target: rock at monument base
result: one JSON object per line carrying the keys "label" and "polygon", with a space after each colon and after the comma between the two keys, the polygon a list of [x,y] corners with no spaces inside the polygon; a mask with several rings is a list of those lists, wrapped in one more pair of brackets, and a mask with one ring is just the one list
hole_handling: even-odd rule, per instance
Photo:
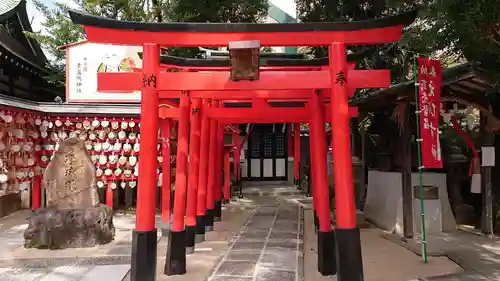
{"label": "rock at monument base", "polygon": [[97,245],[110,243],[114,238],[115,232],[115,228],[113,224],[113,212],[111,208],[105,205],[81,209],[67,209],[47,208],[36,210],[29,219],[28,227],[24,233],[25,244],[25,248],[52,249],[77,248],[92,247]]}

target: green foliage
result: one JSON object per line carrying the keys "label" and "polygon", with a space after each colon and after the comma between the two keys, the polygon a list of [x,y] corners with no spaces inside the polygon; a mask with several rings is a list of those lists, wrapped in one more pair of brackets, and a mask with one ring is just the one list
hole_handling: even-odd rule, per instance
{"label": "green foliage", "polygon": [[[36,31],[27,34],[40,42],[41,46],[48,55],[50,59],[48,67],[50,72],[47,78],[49,82],[64,85],[65,81],[66,53],[64,49],[59,48],[59,47],[86,39],[82,26],[74,25],[69,18],[67,7],[58,3],[54,3],[54,9],[48,6],[39,0],[33,0],[35,7],[45,18],[41,25],[47,32]],[[75,0],[75,4],[81,7],[88,13],[111,18],[126,20],[136,20],[153,19],[153,14],[144,9],[148,0]]]}
{"label": "green foliage", "polygon": [[[267,0],[175,0],[171,1],[165,0],[74,0],[75,4],[90,14],[121,20],[131,21],[154,22],[170,21],[177,22],[257,22],[267,14],[268,4]],[[73,25],[68,15],[67,7],[57,3],[52,9],[39,0],[33,0],[35,6],[45,18],[41,25],[47,32],[43,33],[39,31],[27,34],[39,41],[43,49],[50,56],[50,62],[48,66],[51,71],[48,80],[52,82],[64,85],[66,55],[65,50],[58,47],[86,39],[82,26]],[[189,57],[195,57],[199,55],[199,48],[170,48],[168,52],[172,55],[179,55]]]}
{"label": "green foliage", "polygon": [[37,248],[37,243],[30,239],[26,239],[24,243],[24,247],[28,249],[33,248]]}
{"label": "green foliage", "polygon": [[[358,20],[366,20],[375,19],[397,14],[417,7],[418,1],[380,0],[353,0],[349,1],[329,0],[296,0],[299,19],[304,22],[319,22],[323,21],[338,22],[348,22]],[[405,80],[410,70],[412,53],[407,50],[413,50],[411,38],[407,38],[398,43],[382,45],[376,45],[350,46],[348,51],[360,58],[357,62],[357,67],[366,69],[383,68],[390,69],[393,82],[399,82]],[[316,47],[314,48],[309,48],[309,53],[316,57],[324,57],[328,55],[327,47]]]}
{"label": "green foliage", "polygon": [[256,22],[262,19],[267,14],[268,4],[267,0],[261,1],[263,0],[172,0],[168,6],[167,11],[167,20],[174,22],[218,22],[222,23],[227,22]]}
{"label": "green foliage", "polygon": [[479,66],[487,71],[493,81],[497,83],[500,79],[500,72],[498,68],[500,64],[500,2],[488,0],[476,0],[472,1],[462,0],[441,0],[434,1],[428,7],[424,18],[426,23],[430,27],[424,34],[424,38],[428,40],[429,46],[433,48],[443,50],[449,57],[453,57],[457,60],[464,59],[473,64]]}
{"label": "green foliage", "polygon": [[260,50],[261,54],[262,53],[272,52],[272,47],[266,46],[264,48],[263,46]]}
{"label": "green foliage", "polygon": [[[500,62],[500,2],[488,0],[435,0],[426,2],[426,6],[420,6],[419,17],[415,23],[406,29],[402,39],[396,44],[351,47],[350,51],[363,57],[358,63],[358,67],[369,68],[390,68],[393,82],[399,82],[407,79],[411,69],[412,57],[415,53],[439,57],[445,66],[453,65],[466,60],[485,69],[491,76],[494,83],[500,80],[500,72],[498,66]],[[403,11],[417,7],[422,1],[376,0],[371,1],[363,0],[342,1],[336,0],[297,0],[298,16],[303,22],[326,21],[349,21],[379,18],[399,13]],[[309,52],[317,57],[327,55],[326,48],[313,48]]]}
{"label": "green foliage", "polygon": [[[266,16],[269,5],[267,0],[172,0],[167,8],[166,17],[167,21],[176,22],[209,22],[213,23],[244,22],[249,23],[258,22]],[[200,50],[197,48],[169,48],[169,54],[176,56],[189,57],[191,58],[200,56]]]}
{"label": "green foliage", "polygon": [[162,2],[157,0],[151,2],[148,0],[75,0],[78,5],[84,9],[88,13],[105,17],[110,18],[129,21],[157,21],[157,16],[156,12],[161,9]]}
{"label": "green foliage", "polygon": [[48,54],[50,59],[48,67],[50,71],[47,78],[49,82],[64,85],[65,69],[65,51],[57,47],[78,41],[84,38],[83,28],[72,24],[67,15],[67,10],[64,6],[57,4],[55,8],[50,8],[39,0],[33,0],[35,7],[45,16],[45,20],[42,22],[42,26],[50,32],[47,34],[36,31],[31,33],[27,33],[27,35],[36,39],[41,45],[44,51]]}

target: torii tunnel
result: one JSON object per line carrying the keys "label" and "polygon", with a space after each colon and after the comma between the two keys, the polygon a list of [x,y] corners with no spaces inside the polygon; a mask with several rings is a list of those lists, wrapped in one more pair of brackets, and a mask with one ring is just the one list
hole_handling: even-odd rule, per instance
{"label": "torii tunnel", "polygon": [[[356,222],[350,140],[350,117],[356,114],[356,108],[349,108],[348,99],[358,88],[382,88],[391,86],[389,70],[358,70],[347,60],[346,49],[349,45],[394,43],[400,39],[404,26],[414,22],[416,10],[383,19],[336,23],[257,24],[241,23],[147,23],[119,21],[90,15],[77,11],[69,11],[74,24],[83,25],[89,42],[123,45],[143,46],[143,68],[133,73],[98,73],[98,91],[103,92],[125,92],[142,91],[140,132],[142,147],[156,148],[159,128],[163,138],[168,138],[173,119],[178,120],[174,203],[171,229],[168,233],[168,247],[164,273],[168,275],[186,274],[186,255],[193,250],[196,242],[204,240],[205,231],[211,231],[215,220],[221,219],[222,183],[222,172],[229,164],[224,152],[224,127],[229,124],[248,123],[310,123],[310,132],[314,207],[319,219],[318,244],[318,271],[324,275],[338,274],[338,281],[363,281],[360,235]],[[240,41],[257,41],[262,46],[329,46],[328,60],[321,64],[310,60],[298,60],[284,64],[261,64],[259,79],[232,81],[228,65],[205,65],[195,60],[178,63],[170,61],[162,65],[160,61],[160,47],[224,47]],[[155,227],[156,179],[157,149],[143,149],[139,161],[140,167],[136,222],[132,244],[131,281],[152,281],[156,279],[157,243],[157,231]],[[325,122],[332,122],[332,147],[334,166],[336,225],[334,231],[331,226],[326,153]],[[170,192],[162,193],[164,219],[169,218]],[[249,108],[233,108],[230,103],[252,103]],[[241,143],[235,138],[234,157],[238,157]],[[288,103],[288,107],[276,106],[277,103]],[[223,199],[228,200],[226,185]],[[182,70],[172,72],[170,68]],[[162,161],[168,166],[170,161]],[[167,171],[165,177],[171,177]]]}

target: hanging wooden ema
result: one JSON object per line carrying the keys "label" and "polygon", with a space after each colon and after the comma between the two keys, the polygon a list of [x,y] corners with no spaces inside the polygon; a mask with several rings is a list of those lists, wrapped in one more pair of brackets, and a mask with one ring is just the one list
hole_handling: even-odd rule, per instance
{"label": "hanging wooden ema", "polygon": [[249,80],[251,81],[259,79],[260,42],[256,40],[250,41],[235,41],[229,42],[228,46],[230,57],[231,69],[230,74],[231,80],[236,81],[245,80]]}

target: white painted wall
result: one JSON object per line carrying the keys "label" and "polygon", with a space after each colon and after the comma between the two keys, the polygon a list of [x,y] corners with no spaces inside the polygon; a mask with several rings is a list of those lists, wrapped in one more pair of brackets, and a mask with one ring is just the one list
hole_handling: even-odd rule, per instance
{"label": "white painted wall", "polygon": [[[364,209],[365,215],[368,219],[382,229],[390,230],[398,234],[403,234],[403,215],[402,192],[402,173],[377,171],[372,170],[368,172],[368,179],[367,196]],[[447,232],[456,230],[456,222],[452,212],[448,197],[446,182],[446,174],[434,173],[423,173],[423,184],[438,186],[440,199],[433,202],[430,200],[426,200],[424,209],[426,216],[426,225],[428,233],[434,233]],[[420,233],[420,204],[419,200],[413,200],[414,233]],[[418,179],[418,173],[412,173],[412,186],[419,184]]]}
{"label": "white painted wall", "polygon": [[[248,173],[247,166],[250,161],[251,164],[251,177],[261,177],[260,172],[261,159],[241,159],[241,171],[244,178],[248,177]],[[286,163],[285,158],[277,158],[276,161],[276,177],[285,177],[286,173],[286,169],[289,168],[289,180],[291,174],[292,176],[291,178],[293,182],[293,169],[291,172],[289,167],[293,167],[293,159],[287,163],[290,163],[287,168]],[[264,177],[268,177],[271,178],[273,174],[272,159],[264,159],[263,163],[264,165]]]}
{"label": "white painted wall", "polygon": [[280,159],[276,159],[276,176],[279,177],[285,177],[286,175],[286,168],[287,170],[285,158],[278,158]]}

